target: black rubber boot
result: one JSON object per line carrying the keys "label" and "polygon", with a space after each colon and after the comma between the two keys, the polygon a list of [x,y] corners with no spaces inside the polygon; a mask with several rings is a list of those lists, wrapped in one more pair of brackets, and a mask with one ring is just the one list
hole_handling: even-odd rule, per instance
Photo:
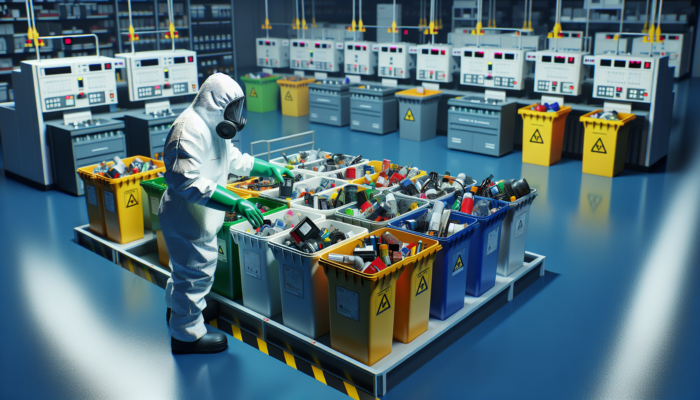
{"label": "black rubber boot", "polygon": [[[211,300],[207,301],[207,305],[202,312],[203,317],[205,322],[207,322],[215,319],[219,317],[220,311],[220,306],[218,302],[219,301]],[[169,326],[169,321],[171,313],[171,309],[169,307],[166,312],[166,321]]]}
{"label": "black rubber boot", "polygon": [[228,348],[227,339],[224,334],[216,332],[210,332],[198,340],[193,342],[184,342],[171,337],[171,346],[173,354],[210,354],[222,352]]}

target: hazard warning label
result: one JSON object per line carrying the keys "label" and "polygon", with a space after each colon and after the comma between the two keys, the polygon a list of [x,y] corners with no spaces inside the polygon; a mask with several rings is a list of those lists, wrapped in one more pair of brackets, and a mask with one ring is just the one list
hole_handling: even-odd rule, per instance
{"label": "hazard warning label", "polygon": [[125,196],[126,208],[137,206],[139,203],[137,199],[138,195],[137,190],[138,192],[138,189],[134,189],[132,190],[126,191],[124,195]]}
{"label": "hazard warning label", "polygon": [[288,91],[284,98],[287,101],[292,101],[293,99],[290,92]]}
{"label": "hazard warning label", "polygon": [[252,97],[258,97],[257,93],[255,89],[256,88],[252,88],[250,93],[249,96]]}
{"label": "hazard warning label", "polygon": [[605,154],[607,154],[606,149],[601,138],[599,138],[595,143],[591,150],[591,152]]}
{"label": "hazard warning label", "polygon": [[427,291],[429,287],[429,282],[428,282],[430,277],[428,273],[431,269],[427,269],[417,274],[416,281],[416,286],[415,297]]}
{"label": "hazard warning label", "polygon": [[217,238],[217,246],[218,260],[223,262],[227,262],[226,245],[225,239]]}
{"label": "hazard warning label", "polygon": [[376,315],[377,316],[390,309],[391,305],[389,300],[391,293],[391,286],[377,293],[377,302],[378,306]]}
{"label": "hazard warning label", "polygon": [[538,129],[537,128],[531,137],[530,140],[531,144],[532,143],[544,144],[542,137]]}
{"label": "hazard warning label", "polygon": [[453,276],[465,270],[465,266],[464,262],[465,258],[464,253],[465,253],[465,249],[461,249],[460,251],[452,255],[453,265],[454,265],[452,274]]}
{"label": "hazard warning label", "polygon": [[516,238],[525,232],[526,224],[526,219],[527,211],[526,211],[515,217],[514,222],[515,229],[514,238]]}
{"label": "hazard warning label", "polygon": [[415,121],[415,119],[413,114],[411,110],[412,109],[408,109],[407,113],[405,115],[404,120],[411,121]]}

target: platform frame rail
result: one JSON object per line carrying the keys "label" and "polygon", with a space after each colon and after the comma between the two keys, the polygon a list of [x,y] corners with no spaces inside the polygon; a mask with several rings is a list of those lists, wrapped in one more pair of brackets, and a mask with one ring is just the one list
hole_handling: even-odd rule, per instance
{"label": "platform frame rail", "polygon": [[[262,140],[251,142],[251,152],[250,154],[254,157],[262,156],[263,155],[267,155],[268,162],[269,160],[270,162],[272,153],[280,153],[287,150],[292,149],[298,148],[310,145],[312,150],[314,149],[315,141],[315,131],[311,130],[311,131],[304,132],[280,138],[268,140]],[[289,146],[277,149],[271,150],[271,144],[274,143],[286,141],[293,139],[299,138],[305,136],[311,136],[311,141],[299,144]],[[260,144],[266,144],[267,148],[267,152],[255,154],[254,150],[254,146]]]}
{"label": "platform frame rail", "polygon": [[[218,301],[222,307],[219,318],[292,355],[376,397],[384,395],[462,337],[532,283],[545,275],[545,256],[525,251],[524,266],[507,277],[498,276],[494,287],[478,298],[465,297],[465,307],[444,321],[430,319],[428,331],[406,345],[394,340],[392,353],[370,367],[346,356],[326,345],[286,327],[280,322],[257,313],[236,302],[211,292],[207,298]],[[117,244],[90,232],[89,225],[74,228],[74,238],[76,243],[164,289],[171,271],[158,264],[156,238],[153,232],[146,230],[144,238],[124,245]]]}

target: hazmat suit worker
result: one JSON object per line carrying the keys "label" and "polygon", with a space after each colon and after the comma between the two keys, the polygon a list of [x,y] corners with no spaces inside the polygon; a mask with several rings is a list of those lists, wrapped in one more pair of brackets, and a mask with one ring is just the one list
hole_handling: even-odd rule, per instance
{"label": "hazmat suit worker", "polygon": [[214,74],[205,81],[193,102],[174,122],[166,140],[163,155],[166,170],[164,176],[168,187],[160,203],[159,218],[170,257],[171,276],[168,280],[165,293],[168,310],[172,352],[178,354],[201,353],[214,353],[226,350],[228,344],[224,334],[207,332],[202,314],[206,306],[205,297],[212,287],[217,261],[217,233],[223,225],[225,212],[233,211],[245,217],[253,226],[260,227],[263,222],[263,215],[255,206],[226,189],[228,175],[273,177],[280,183],[285,175],[293,177],[290,171],[241,153],[230,140],[245,127],[246,119],[241,117],[245,94],[233,79],[223,74]]}

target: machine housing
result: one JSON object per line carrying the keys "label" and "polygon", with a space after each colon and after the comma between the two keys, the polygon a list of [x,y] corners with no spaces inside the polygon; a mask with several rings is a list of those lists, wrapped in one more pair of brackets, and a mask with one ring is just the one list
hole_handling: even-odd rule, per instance
{"label": "machine housing", "polygon": [[489,87],[503,89],[521,90],[525,88],[525,78],[527,74],[526,51],[513,49],[473,47],[465,47],[453,50],[453,55],[461,57],[461,63],[460,84],[472,86]]}
{"label": "machine housing", "polygon": [[345,52],[344,56],[345,68],[344,67],[345,73],[363,75],[374,75],[377,64],[377,54],[372,50],[377,43],[364,41],[345,41],[344,46]]}
{"label": "machine housing", "polygon": [[378,53],[378,76],[383,78],[406,79],[411,78],[410,70],[415,68],[415,55],[409,53],[409,49],[415,45],[408,43],[380,43],[375,46]]}
{"label": "machine housing", "polygon": [[289,48],[290,39],[272,38],[256,38],[256,58],[258,67],[275,68],[285,68],[289,67],[289,61],[290,57]]}
{"label": "machine housing", "polygon": [[171,50],[145,51],[141,52],[116,54],[115,57],[124,60],[127,75],[129,99],[133,101],[143,101],[163,99],[191,94],[196,94],[199,88],[197,69],[197,56],[195,51],[177,49]]}
{"label": "machine housing", "polygon": [[423,81],[446,83],[452,82],[453,78],[453,74],[457,69],[457,65],[452,54],[452,46],[443,44],[427,44],[416,46],[415,51],[417,54],[417,79]]}
{"label": "machine housing", "polygon": [[307,70],[325,72],[339,72],[343,61],[343,42],[336,43],[332,40],[304,39],[292,39],[290,50],[290,69]]}

